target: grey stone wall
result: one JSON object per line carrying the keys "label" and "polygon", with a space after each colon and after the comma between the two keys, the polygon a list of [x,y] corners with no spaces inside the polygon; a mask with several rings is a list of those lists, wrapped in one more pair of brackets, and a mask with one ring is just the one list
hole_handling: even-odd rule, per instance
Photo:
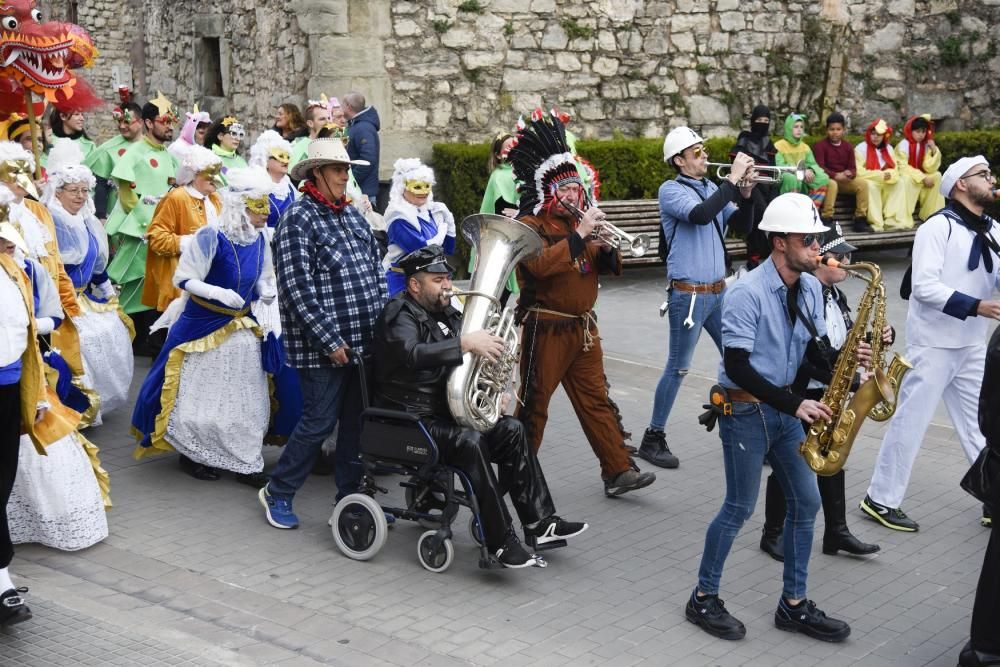
{"label": "grey stone wall", "polygon": [[[91,30],[103,56],[90,78],[111,96],[110,67],[132,64],[140,92],[160,89],[184,108],[199,100],[213,111],[236,110],[254,135],[269,126],[274,106],[288,99],[300,103],[308,96],[341,95],[352,87],[366,92],[383,118],[383,174],[398,154],[427,154],[433,140],[481,141],[514,123],[518,113],[538,105],[556,105],[574,115],[573,129],[583,137],[661,136],[674,125],[691,123],[709,134],[731,133],[755,102],[768,102],[777,116],[796,109],[817,121],[833,108],[844,111],[855,131],[878,115],[895,124],[909,114],[930,112],[948,129],[1000,124],[995,73],[1000,70],[1000,40],[989,29],[1000,21],[1000,0],[402,0],[219,0],[209,3],[186,0],[129,0],[129,12],[109,0],[80,0],[80,23]],[[214,36],[221,40],[226,98],[203,99],[198,40]]]}

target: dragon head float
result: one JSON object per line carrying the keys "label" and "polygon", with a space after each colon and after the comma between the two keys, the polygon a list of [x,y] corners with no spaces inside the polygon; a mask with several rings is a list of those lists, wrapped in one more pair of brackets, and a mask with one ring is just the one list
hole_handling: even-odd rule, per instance
{"label": "dragon head float", "polygon": [[[75,24],[51,21],[45,22],[35,0],[0,0],[0,109],[7,111],[23,111],[25,90],[41,97],[63,111],[84,111],[100,106],[101,102],[86,83],[75,75],[72,70],[93,65],[97,51],[87,31]],[[14,96],[21,97],[20,104],[14,103]]]}

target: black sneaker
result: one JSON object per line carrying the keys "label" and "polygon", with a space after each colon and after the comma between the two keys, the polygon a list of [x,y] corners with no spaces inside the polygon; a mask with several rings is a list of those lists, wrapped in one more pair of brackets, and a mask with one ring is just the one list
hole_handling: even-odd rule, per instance
{"label": "black sneaker", "polygon": [[724,602],[716,595],[709,595],[699,598],[695,589],[691,595],[685,608],[685,615],[688,620],[702,628],[706,632],[716,637],[728,640],[736,640],[743,639],[746,634],[745,626],[725,609]]}
{"label": "black sneaker", "polygon": [[853,231],[856,233],[872,233],[875,231],[866,218],[859,217],[854,219],[853,224]]}
{"label": "black sneaker", "polygon": [[859,508],[867,515],[884,526],[891,529],[906,532],[917,532],[919,529],[919,525],[911,519],[899,508],[890,508],[875,502],[867,495],[859,505]]}
{"label": "black sneaker", "polygon": [[567,522],[554,514],[538,523],[534,528],[525,528],[525,541],[536,548],[545,544],[567,539],[579,535],[589,527],[587,523],[581,522]]}
{"label": "black sneaker", "polygon": [[983,504],[982,509],[981,525],[985,527],[992,528],[992,516],[990,508],[987,504]]}
{"label": "black sneaker", "polygon": [[495,551],[495,556],[500,563],[506,568],[517,569],[530,567],[534,566],[545,567],[544,561],[539,562],[539,557],[527,551],[517,538],[515,534],[511,531],[507,535],[504,545]]}
{"label": "black sneaker", "polygon": [[630,468],[610,478],[604,480],[605,490],[606,497],[616,497],[628,492],[646,487],[653,483],[656,479],[654,473],[643,473],[633,464]]}
{"label": "black sneaker", "polygon": [[647,428],[643,436],[638,452],[639,457],[659,467],[671,469],[679,467],[679,461],[678,457],[672,454],[667,444],[664,431],[656,429]]}
{"label": "black sneaker", "polygon": [[782,630],[799,633],[827,642],[840,642],[846,639],[850,634],[850,626],[844,621],[827,617],[825,613],[818,609],[813,601],[809,600],[800,601],[798,605],[793,607],[782,597],[775,613],[775,626]]}
{"label": "black sneaker", "polygon": [[32,613],[25,603],[23,597],[19,594],[27,592],[27,587],[22,587],[15,589],[9,589],[0,595],[0,627],[17,624],[28,620],[32,618]]}

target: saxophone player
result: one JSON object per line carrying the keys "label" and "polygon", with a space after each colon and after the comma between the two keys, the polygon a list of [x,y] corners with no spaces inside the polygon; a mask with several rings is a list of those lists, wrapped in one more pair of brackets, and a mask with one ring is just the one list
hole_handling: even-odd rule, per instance
{"label": "saxophone player", "polygon": [[[880,551],[879,545],[862,542],[849,531],[846,518],[845,473],[843,469],[831,476],[816,476],[825,520],[822,550],[824,554],[833,555],[841,551],[854,555],[868,555]],[[848,278],[847,270],[821,263],[813,273],[822,285],[827,336],[831,347],[838,350],[842,348],[854,323],[846,297],[837,286]],[[765,517],[760,548],[778,561],[784,560],[782,534],[786,514],[785,497],[774,471],[767,479],[765,501]],[[819,256],[850,264],[850,255],[856,248],[845,240],[839,222],[823,236]],[[807,360],[796,379],[795,388],[802,391],[804,397],[817,400],[822,398],[826,383],[811,377],[816,371]],[[895,336],[891,327],[887,324],[882,333],[883,344],[891,344]]]}
{"label": "saxophone player", "polygon": [[805,357],[821,368],[831,368],[821,283],[810,273],[815,267],[822,233],[827,231],[810,197],[795,192],[778,195],[765,211],[759,228],[767,233],[771,249],[769,258],[731,287],[722,308],[723,360],[711,402],[717,406],[726,481],[726,496],[721,509],[708,528],[696,586],[686,604],[686,618],[714,636],[735,641],[746,636],[745,626],[727,611],[718,593],[724,564],[738,532],[755,508],[764,458],[768,459],[788,499],[783,586],[774,619],[777,628],[836,643],[850,636],[848,623],[829,617],[806,597],[808,566],[816,514],[821,504],[815,475],[797,450],[805,437],[802,424],[832,417],[832,409],[821,402],[803,397],[790,388]]}
{"label": "saxophone player", "polygon": [[[477,498],[487,549],[508,569],[544,565],[544,561],[524,548],[515,534],[501,489],[507,492],[522,524],[527,544],[535,548],[581,534],[589,524],[566,521],[557,516],[544,474],[519,420],[509,416],[501,417],[494,427],[481,433],[456,424],[449,410],[445,387],[452,369],[463,364],[463,354],[469,352],[496,361],[505,350],[504,339],[482,330],[460,336],[463,315],[450,305],[452,270],[440,245],[429,245],[409,253],[397,262],[397,269],[405,275],[406,289],[387,303],[377,320],[374,339],[375,381],[375,405],[419,414],[438,447],[441,462],[461,469],[469,478]],[[498,465],[499,474],[495,476],[491,463]]]}

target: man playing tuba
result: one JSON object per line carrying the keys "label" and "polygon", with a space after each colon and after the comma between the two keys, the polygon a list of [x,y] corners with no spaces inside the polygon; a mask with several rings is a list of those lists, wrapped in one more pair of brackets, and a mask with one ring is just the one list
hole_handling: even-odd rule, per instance
{"label": "man playing tuba", "polygon": [[[397,261],[397,268],[405,274],[406,288],[385,306],[377,321],[374,340],[376,405],[418,414],[439,448],[441,462],[461,469],[469,477],[481,510],[482,527],[487,548],[505,568],[521,568],[544,564],[539,558],[524,548],[515,535],[501,489],[508,493],[524,529],[526,543],[535,548],[581,534],[589,525],[558,518],[541,467],[518,419],[505,415],[489,430],[479,432],[457,425],[449,409],[446,387],[451,371],[463,364],[463,355],[468,352],[495,362],[505,350],[503,339],[483,329],[460,336],[463,315],[450,305],[452,269],[439,245],[429,245],[414,251]],[[491,463],[498,464],[499,475],[495,475]]]}

